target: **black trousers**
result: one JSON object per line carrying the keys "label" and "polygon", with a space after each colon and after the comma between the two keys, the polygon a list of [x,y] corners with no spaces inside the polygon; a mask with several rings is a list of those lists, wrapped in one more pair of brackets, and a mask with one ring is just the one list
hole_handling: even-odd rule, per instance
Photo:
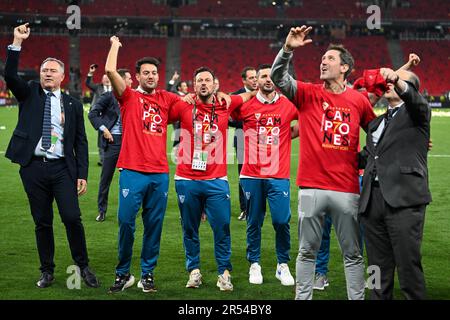
{"label": "black trousers", "polygon": [[370,299],[377,300],[393,299],[393,293],[395,269],[397,269],[400,287],[406,299],[426,299],[426,286],[421,261],[421,255],[420,251],[422,239],[426,205],[402,208],[394,208],[388,205],[384,199],[378,185],[373,182],[368,208],[366,212],[359,217],[364,226],[364,236],[369,265],[375,265],[380,267],[380,288],[370,289]]}
{"label": "black trousers", "polygon": [[106,213],[108,204],[108,198],[110,186],[113,178],[120,152],[122,135],[113,135],[113,143],[107,145],[107,146],[104,150],[104,154],[103,163],[99,185],[98,198],[98,212]]}
{"label": "black trousers", "polygon": [[54,260],[53,209],[53,200],[57,200],[56,201],[61,218],[65,226],[67,236],[73,260],[82,269],[88,265],[88,257],[86,245],[84,229],[81,220],[81,215],[78,200],[76,181],[71,178],[66,164],[64,159],[49,162],[45,162],[40,158],[34,158],[28,166],[20,168],[20,175],[29,201],[31,212],[35,225],[35,233],[40,262],[40,271],[53,273],[55,267]]}
{"label": "black trousers", "polygon": [[98,135],[98,143],[97,141],[99,156],[99,161],[102,165],[103,164],[104,158],[104,153],[105,151],[102,145],[102,137],[103,135],[99,130]]}

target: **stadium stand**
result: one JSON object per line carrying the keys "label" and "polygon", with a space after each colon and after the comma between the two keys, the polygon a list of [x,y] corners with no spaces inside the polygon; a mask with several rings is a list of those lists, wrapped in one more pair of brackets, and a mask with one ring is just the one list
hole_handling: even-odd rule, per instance
{"label": "stadium stand", "polygon": [[407,1],[402,1],[399,6],[393,9],[394,17],[402,19],[415,19],[413,20],[422,19],[450,19],[450,6],[448,1],[436,0],[430,0],[426,1],[420,0],[409,0]]}
{"label": "stadium stand", "polygon": [[[143,16],[166,17],[170,16],[170,9],[167,5],[154,4],[153,1],[143,0],[124,1],[110,0],[96,0],[94,1],[81,1],[80,8],[83,15],[98,16]],[[20,0],[2,0],[0,3],[0,12],[18,13],[39,14],[43,15],[48,14],[66,15],[67,3],[64,1],[50,1]]]}
{"label": "stadium stand", "polygon": [[425,89],[428,91],[429,95],[440,95],[449,90],[450,76],[450,41],[401,41],[401,44],[406,60],[408,53],[413,52],[417,53],[421,58],[421,64],[414,71],[419,77],[421,81],[421,92]]}
{"label": "stadium stand", "polygon": [[[139,38],[131,37],[119,37],[124,47],[119,51],[118,67],[128,68],[134,76],[135,65],[135,61],[145,56],[152,56],[158,58],[162,63],[159,69],[159,78],[160,88],[165,88],[165,73],[166,43],[166,39]],[[90,64],[95,63],[99,64],[99,71],[95,73],[94,82],[100,82],[110,45],[109,37],[80,37],[80,65],[82,74],[83,88],[85,91],[84,81]]]}
{"label": "stadium stand", "polygon": [[276,16],[276,7],[272,5],[261,6],[259,0],[249,0],[245,1],[237,0],[223,0],[219,1],[203,0],[198,0],[196,4],[187,5],[180,7],[178,14],[182,17],[209,17],[213,16],[218,18],[225,17],[231,18],[232,17],[249,17],[256,18],[254,17],[268,18]]}

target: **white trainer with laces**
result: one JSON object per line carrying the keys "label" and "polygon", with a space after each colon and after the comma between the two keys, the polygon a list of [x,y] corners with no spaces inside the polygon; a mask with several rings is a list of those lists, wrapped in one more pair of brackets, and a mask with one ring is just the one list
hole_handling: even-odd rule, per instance
{"label": "white trainer with laces", "polygon": [[282,285],[287,286],[293,286],[295,283],[294,279],[291,274],[288,265],[285,263],[280,263],[282,264],[277,264],[277,268],[275,276],[276,276],[276,278],[280,280]]}
{"label": "white trainer with laces", "polygon": [[195,269],[193,270],[192,270],[189,276],[189,279],[186,285],[186,288],[199,288],[199,287],[202,283],[202,276],[199,269]]}
{"label": "white trainer with laces", "polygon": [[226,276],[223,274],[222,274],[218,276],[217,286],[220,290],[221,291],[233,291],[233,286],[231,282],[231,276]]}
{"label": "white trainer with laces", "polygon": [[252,263],[249,270],[249,282],[252,284],[262,284],[263,282],[263,277],[261,271],[261,266],[256,262],[254,263]]}

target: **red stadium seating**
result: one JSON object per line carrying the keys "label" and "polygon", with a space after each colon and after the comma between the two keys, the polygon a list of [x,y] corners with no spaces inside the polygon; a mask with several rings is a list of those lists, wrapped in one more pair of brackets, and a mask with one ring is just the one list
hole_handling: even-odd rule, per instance
{"label": "red stadium seating", "polygon": [[[39,72],[39,67],[42,61],[47,57],[54,57],[62,60],[65,64],[66,68],[65,72],[66,76],[63,83],[63,87],[69,80],[69,41],[67,37],[57,36],[43,36],[33,35],[23,43],[23,53],[21,56],[20,69],[32,69]],[[118,67],[128,68],[134,76],[136,60],[145,56],[154,56],[162,61],[159,71],[160,81],[160,88],[165,88],[165,68],[166,46],[166,39],[158,39],[127,37],[121,37],[123,48],[119,51]],[[89,69],[90,64],[95,63],[99,65],[98,71],[94,77],[94,82],[100,82],[103,73],[107,55],[110,45],[109,37],[80,37],[80,66],[73,67],[79,67],[82,75],[83,90],[87,90],[84,84],[85,77]],[[12,43],[12,36],[4,37],[0,37],[0,47],[5,49],[7,45]],[[134,79],[135,87],[137,83]]]}
{"label": "red stadium seating", "polygon": [[[192,80],[193,71],[203,65],[208,66],[215,70],[220,81],[222,90],[226,92],[234,91],[242,86],[240,75],[241,70],[248,65],[256,67],[262,63],[272,63],[278,49],[270,49],[271,40],[215,39],[183,39],[181,47],[181,76],[183,80]],[[421,79],[421,90],[426,89],[431,95],[439,95],[447,91],[450,77],[450,41],[400,41],[402,46],[406,61],[410,52],[418,53],[422,60],[421,64],[414,70]],[[57,36],[42,36],[34,35],[24,42],[20,65],[20,69],[33,69],[38,72],[41,62],[47,57],[52,56],[60,59],[66,63],[66,76],[63,86],[69,82],[69,43],[67,37]],[[355,59],[355,72],[349,78],[350,82],[361,75],[363,70],[385,66],[390,67],[392,63],[388,52],[385,38],[381,36],[368,36],[364,37],[349,37],[341,41],[350,51]],[[162,62],[159,72],[160,76],[160,88],[165,88],[166,48],[166,39],[137,38],[132,37],[121,37],[124,47],[120,50],[118,66],[129,68],[134,75],[134,65],[136,60],[144,56],[153,56],[159,58]],[[319,82],[319,67],[321,58],[328,45],[328,41],[321,41],[321,37],[314,37],[316,41],[312,44],[297,50],[294,55],[294,67],[299,80],[310,82]],[[84,80],[91,63],[97,63],[100,67],[94,78],[94,82],[99,82],[103,73],[105,61],[110,44],[108,37],[80,37],[80,68],[84,91]],[[11,36],[1,36],[0,41],[0,47],[4,48],[13,41]]]}
{"label": "red stadium seating", "polygon": [[359,1],[337,0],[323,0],[318,2],[314,1],[303,1],[303,6],[294,6],[286,9],[286,13],[289,18],[315,18],[335,20],[342,19],[348,19],[367,18],[368,14],[366,12],[366,6],[361,6]]}
{"label": "red stadium seating", "polygon": [[[262,63],[272,63],[278,50],[269,48],[270,41],[266,40],[208,39],[186,39],[182,40],[181,60],[182,70],[181,75],[183,79],[191,80],[193,72],[196,68],[205,65],[215,70],[220,81],[221,91],[230,92],[242,87],[240,72],[247,65],[256,67]],[[351,78],[352,80],[361,75],[364,69],[375,68],[382,66],[391,66],[391,61],[387,49],[386,41],[383,37],[373,36],[374,37],[348,38],[342,42],[351,52],[356,60],[355,73]],[[322,56],[328,46],[328,42],[323,44],[314,43],[298,50],[294,55],[294,66],[299,80],[310,82],[319,82],[319,67]]]}
{"label": "red stadium seating", "polygon": [[[22,48],[23,52],[21,54],[19,69],[32,69],[39,73],[39,68],[43,60],[48,57],[53,57],[59,59],[65,63],[65,78],[63,82],[63,85],[69,81],[69,42],[67,37],[57,36],[43,36],[33,35],[23,43]],[[13,37],[11,36],[2,36],[0,39],[0,47],[3,51],[4,54],[7,46],[12,43]]]}
{"label": "red stadium seating", "polygon": [[421,83],[421,93],[425,88],[430,95],[440,95],[449,90],[450,76],[450,41],[400,41],[405,55],[405,60],[407,60],[409,53],[417,53],[421,59],[421,63],[413,71],[419,76]]}
{"label": "red stadium seating", "polygon": [[448,1],[438,0],[429,0],[425,1],[421,0],[408,0],[409,7],[400,7],[393,10],[395,18],[406,19],[433,19],[431,20],[441,19],[448,20],[450,17],[450,5]]}
{"label": "red stadium seating", "polygon": [[[81,15],[104,16],[144,16],[165,17],[170,16],[170,8],[165,5],[156,5],[151,2],[153,1],[145,0],[122,1],[114,0],[96,0],[91,3],[81,4],[80,3]],[[28,0],[2,0],[0,3],[0,12],[22,13],[37,14],[53,14],[66,15],[66,9],[69,6],[61,1],[54,1],[48,0],[44,1]]]}
{"label": "red stadium seating", "polygon": [[272,63],[276,53],[269,48],[270,41],[266,40],[208,39],[183,39],[181,49],[181,77],[185,80],[192,80],[194,70],[201,66],[207,66],[214,70],[220,81],[220,90],[226,92],[232,92],[242,87],[242,83],[240,75],[242,69],[246,66],[256,66],[263,63]]}
{"label": "red stadium seating", "polygon": [[212,0],[198,0],[196,4],[183,6],[178,10],[178,15],[184,17],[215,17],[219,18],[224,17],[257,17],[268,18],[276,16],[276,7],[270,5],[263,7],[259,5],[260,0],[248,0],[244,1],[240,0],[222,0],[218,1]]}
{"label": "red stadium seating", "polygon": [[[162,63],[159,68],[159,87],[165,89],[165,69],[166,47],[166,39],[139,38],[131,37],[120,37],[123,47],[119,50],[118,68],[128,68],[133,76],[134,87],[138,84],[134,77],[135,71],[135,61],[145,56],[152,56],[158,58]],[[80,42],[80,63],[83,85],[84,90],[85,88],[84,84],[85,76],[89,69],[90,64],[95,63],[99,65],[99,70],[94,77],[94,82],[100,82],[103,73],[107,55],[110,47],[110,42],[108,37],[81,37]]]}

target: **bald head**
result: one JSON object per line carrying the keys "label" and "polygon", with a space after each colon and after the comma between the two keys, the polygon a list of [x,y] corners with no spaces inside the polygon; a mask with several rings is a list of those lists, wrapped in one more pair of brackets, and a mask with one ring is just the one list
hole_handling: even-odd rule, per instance
{"label": "bald head", "polygon": [[399,76],[399,78],[405,81],[407,81],[413,84],[417,90],[419,90],[420,84],[420,83],[419,79],[415,73],[406,70],[401,69],[396,71],[396,72]]}

